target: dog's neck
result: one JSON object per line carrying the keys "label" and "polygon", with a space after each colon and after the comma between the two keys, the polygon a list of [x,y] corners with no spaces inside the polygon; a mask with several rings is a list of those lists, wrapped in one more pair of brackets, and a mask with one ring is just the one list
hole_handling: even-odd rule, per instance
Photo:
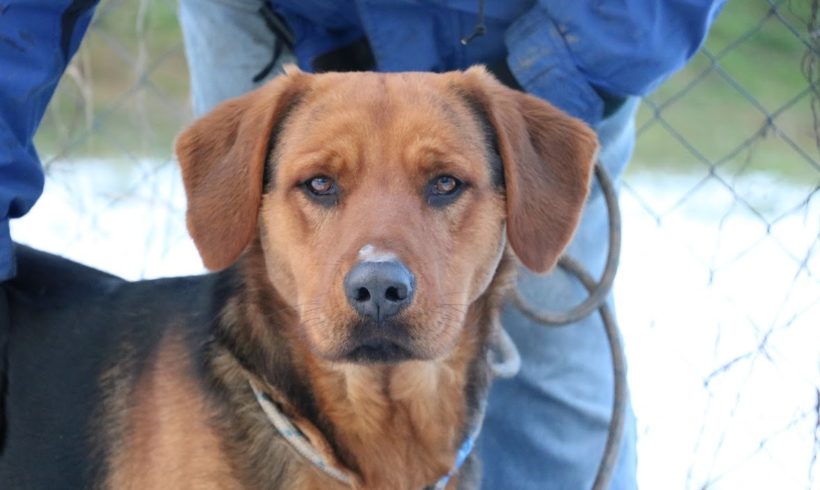
{"label": "dog's neck", "polygon": [[466,329],[485,330],[481,335],[465,334],[447,358],[434,361],[408,361],[394,365],[372,364],[367,365],[326,363],[312,358],[308,363],[318,403],[334,430],[337,443],[353,456],[355,471],[368,488],[422,488],[438,480],[453,468],[458,450],[468,435],[477,406],[471,406],[467,399],[484,398],[488,379],[483,337],[489,326],[472,323]]}
{"label": "dog's neck", "polygon": [[[353,475],[354,486],[369,488],[421,488],[436,482],[453,468],[457,453],[477,415],[478,406],[486,396],[489,374],[486,359],[486,347],[494,325],[503,287],[492,287],[469,308],[462,334],[447,357],[432,361],[409,361],[391,365],[334,363],[317,358],[297,337],[298,318],[283,303],[263,274],[261,253],[253,250],[242,258],[243,276],[252,282],[227,304],[218,327],[216,348],[222,351],[214,363],[215,381],[225,389],[233,409],[247,415],[238,427],[225,428],[231,433],[241,435],[228,446],[238,449],[233,459],[243,479],[254,485],[270,487],[275,477],[283,484],[287,475],[273,475],[270,470],[272,456],[289,458],[292,467],[311,464],[287,449],[280,435],[261,417],[247,383],[248,375],[264,384],[263,389],[283,399],[287,415],[302,421],[323,438],[335,461]],[[313,480],[300,479],[299,488],[331,488],[338,483],[319,471],[298,471],[303,475],[313,475]],[[509,282],[511,260],[504,259],[494,281]],[[238,351],[238,345],[254,346],[252,351]],[[234,341],[238,336],[251,336],[240,342]]]}

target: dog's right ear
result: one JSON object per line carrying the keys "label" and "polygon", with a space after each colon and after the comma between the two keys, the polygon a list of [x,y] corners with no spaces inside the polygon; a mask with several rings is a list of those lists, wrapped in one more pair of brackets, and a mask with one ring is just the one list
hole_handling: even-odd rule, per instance
{"label": "dog's right ear", "polygon": [[234,262],[252,239],[255,233],[263,188],[263,177],[273,131],[279,121],[291,108],[308,83],[309,76],[291,67],[288,73],[245,95],[226,101],[183,131],[176,141],[175,150],[180,165],[187,198],[187,227],[207,268],[213,270],[225,269]]}

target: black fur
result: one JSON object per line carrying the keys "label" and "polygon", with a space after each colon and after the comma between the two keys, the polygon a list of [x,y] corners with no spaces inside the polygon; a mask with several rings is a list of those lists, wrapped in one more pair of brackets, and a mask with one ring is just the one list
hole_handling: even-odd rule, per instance
{"label": "black fur", "polygon": [[471,110],[481,126],[485,141],[487,158],[493,185],[500,191],[504,193],[505,187],[505,182],[503,162],[500,155],[499,142],[499,138],[495,128],[491,122],[488,109],[473,95],[463,90],[457,89],[456,92]]}
{"label": "black fur", "polygon": [[185,336],[195,342],[207,336],[208,320],[213,314],[213,294],[220,294],[216,275],[200,276],[131,283],[94,269],[26,247],[17,247],[18,276],[2,286],[7,296],[10,322],[7,351],[7,388],[3,395],[6,409],[2,424],[5,429],[0,452],[0,489],[91,488],[100,471],[101,457],[92,458],[100,428],[96,422],[104,393],[100,383],[100,374],[117,363],[132,362],[128,370],[135,377],[157,346],[166,326],[173,323],[202,331],[191,331]]}
{"label": "black fur", "polygon": [[279,109],[279,113],[275,122],[270,136],[268,140],[268,145],[266,151],[266,160],[263,169],[263,193],[269,192],[275,184],[275,170],[276,162],[273,160],[274,150],[279,141],[283,129],[289,115],[293,112],[303,99],[304,94],[297,93],[286,101],[283,107]]}

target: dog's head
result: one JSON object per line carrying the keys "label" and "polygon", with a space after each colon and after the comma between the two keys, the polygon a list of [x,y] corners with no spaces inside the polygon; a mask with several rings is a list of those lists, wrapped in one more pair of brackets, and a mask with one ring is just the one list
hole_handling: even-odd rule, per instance
{"label": "dog's head", "polygon": [[176,148],[188,198],[187,226],[208,269],[228,268],[258,235],[262,246],[268,276],[281,298],[299,314],[301,330],[314,352],[324,358],[342,361],[393,361],[438,358],[450,350],[463,326],[468,307],[488,289],[507,243],[525,266],[538,273],[549,270],[571,238],[587,193],[591,169],[597,145],[593,131],[540,99],[504,87],[480,67],[461,72],[384,74],[362,73],[308,75],[295,70],[246,95],[226,102],[193,124],[179,137]]}

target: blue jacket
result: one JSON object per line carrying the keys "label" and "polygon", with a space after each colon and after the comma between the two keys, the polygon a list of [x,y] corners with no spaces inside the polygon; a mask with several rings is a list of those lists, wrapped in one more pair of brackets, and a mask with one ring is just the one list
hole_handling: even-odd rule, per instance
{"label": "blue jacket", "polygon": [[478,19],[479,0],[272,0],[275,9],[285,20],[296,36],[295,50],[300,67],[309,71],[314,57],[344,46],[364,36],[370,41],[378,71],[443,71],[466,68],[477,63],[492,65],[505,58],[510,70],[524,90],[545,99],[593,125],[604,115],[601,94],[616,96],[645,95],[686,62],[700,47],[713,20],[724,0],[487,0],[485,10],[486,34],[464,45],[459,41],[472,32]]}
{"label": "blue jacket", "polygon": [[[646,94],[691,57],[702,44],[708,28],[725,0],[489,0],[485,2],[486,34],[464,45],[459,41],[472,32],[479,18],[479,0],[271,0],[274,10],[282,16],[295,36],[295,50],[302,69],[311,70],[313,59],[367,37],[379,71],[443,71],[465,68],[475,63],[493,64],[505,61],[521,88],[547,100],[593,125],[604,116],[603,98]],[[43,185],[43,174],[32,139],[63,70],[76,50],[90,20],[96,0],[12,0],[0,6],[0,280],[14,274],[7,220],[25,214],[40,195]]]}
{"label": "blue jacket", "polygon": [[14,266],[8,220],[25,214],[39,197],[44,185],[43,171],[33,142],[33,138],[57,84],[70,59],[76,51],[91,19],[96,0],[9,0],[0,5],[0,281],[14,275]]}

